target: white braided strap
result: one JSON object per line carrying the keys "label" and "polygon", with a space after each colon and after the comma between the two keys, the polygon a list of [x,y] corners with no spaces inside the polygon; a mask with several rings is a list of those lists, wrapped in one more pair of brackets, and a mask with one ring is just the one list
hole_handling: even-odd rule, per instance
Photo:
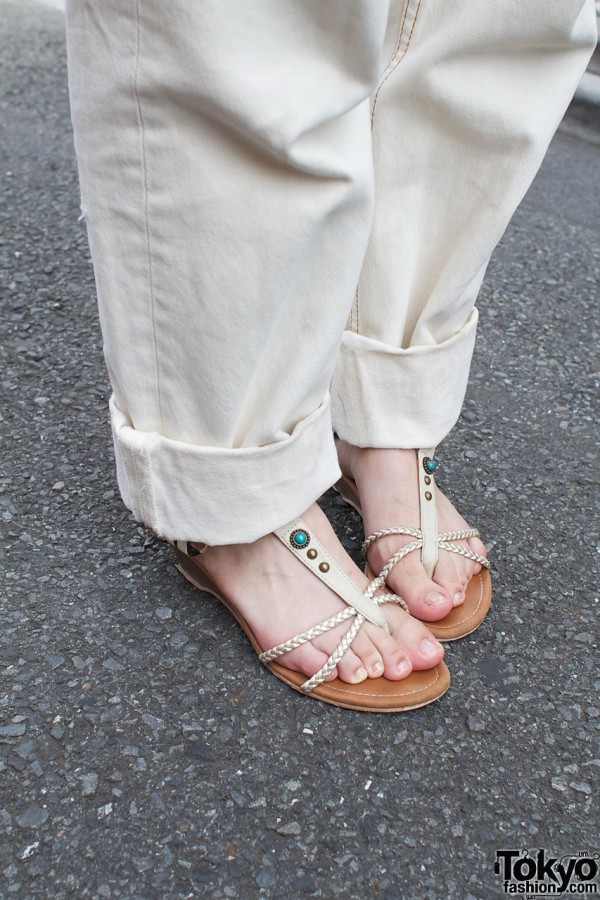
{"label": "white braided strap", "polygon": [[442,532],[437,535],[439,540],[449,541],[467,539],[471,537],[475,537],[480,538],[479,530],[472,528],[448,532]]}
{"label": "white braided strap", "polygon": [[309,629],[296,635],[288,640],[258,655],[261,662],[267,663],[317,637],[340,624],[348,618],[353,616],[357,612],[351,607],[346,607],[345,609]]}
{"label": "white braided strap", "polygon": [[397,535],[407,535],[422,540],[422,532],[418,529],[406,526],[407,527],[395,527],[382,529],[373,533],[366,538],[362,545],[362,551],[365,559],[368,551],[376,541],[383,537]]}
{"label": "white braided strap", "polygon": [[[315,687],[324,682],[334,670],[340,660],[349,648],[366,620],[355,608],[348,606],[335,615],[286,641],[260,654],[259,658],[261,662],[267,663],[296,648],[342,623],[349,618],[354,617],[354,621],[350,626],[335,649],[318,672],[301,685],[300,689],[306,693],[310,693]],[[398,603],[407,613],[409,609],[403,599],[393,593],[374,594],[383,587],[385,579],[378,575],[370,583],[364,592],[377,606],[390,602]]]}
{"label": "white braided strap", "polygon": [[421,549],[423,544],[422,539],[410,542],[402,547],[392,555],[379,573],[379,577],[387,578],[395,566],[406,556],[415,550]]}
{"label": "white braided strap", "polygon": [[[362,544],[362,550],[366,559],[368,551],[376,541],[383,537],[396,535],[411,536],[417,538],[402,547],[392,555],[379,574],[385,581],[396,564],[412,551],[422,548],[423,540],[421,530],[406,526],[382,529],[369,535]],[[453,552],[478,563],[489,570],[490,564],[486,558],[468,548],[467,549],[451,542],[458,540],[465,540],[472,537],[480,538],[480,534],[477,529],[470,528],[456,531],[438,533],[437,548]]]}
{"label": "white braided strap", "polygon": [[441,549],[456,553],[475,562],[479,563],[484,568],[489,569],[490,565],[489,561],[484,557],[469,549],[443,540],[443,535],[440,535],[438,542],[438,547]]}
{"label": "white braided strap", "polygon": [[360,613],[356,613],[355,620],[350,627],[334,651],[329,657],[323,667],[309,679],[300,686],[304,692],[309,693],[317,686],[323,682],[331,674],[342,657],[349,648],[354,640],[363,624],[366,620]]}
{"label": "white braided strap", "polygon": [[[371,580],[364,593],[372,599],[375,604],[381,605],[387,602],[392,602],[401,606],[406,613],[410,614],[408,606],[404,600],[398,595],[392,592],[389,592],[385,584],[385,576],[380,574]],[[384,593],[376,593],[382,591]]]}
{"label": "white braided strap", "polygon": [[[310,693],[315,687],[324,682],[333,671],[345,653],[349,648],[366,620],[361,614],[355,611],[356,619],[321,669],[300,686],[305,693]],[[389,602],[394,602],[400,605],[408,613],[408,608],[403,599],[393,593],[372,596],[373,592],[378,589],[380,580],[379,576],[371,582],[365,593],[371,589],[371,600],[378,605]]]}

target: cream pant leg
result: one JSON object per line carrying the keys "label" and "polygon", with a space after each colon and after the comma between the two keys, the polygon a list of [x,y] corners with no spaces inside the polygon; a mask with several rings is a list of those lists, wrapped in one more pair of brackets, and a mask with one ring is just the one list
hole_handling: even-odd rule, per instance
{"label": "cream pant leg", "polygon": [[96,278],[105,351],[113,392],[110,407],[120,488],[127,507],[160,535],[215,544],[254,540],[302,512],[339,476],[331,425],[354,443],[387,446],[432,445],[447,433],[461,408],[475,328],[474,300],[488,257],[532,177],[590,55],[595,36],[592,0],[451,4],[408,1],[391,8],[382,0],[103,0],[72,0],[66,5],[70,92],[82,196]]}
{"label": "cream pant leg", "polygon": [[466,388],[477,323],[476,297],[491,254],[531,182],[582,75],[596,41],[595,4],[581,0],[503,0],[491,3],[479,0],[457,3],[428,0],[394,0],[387,25],[383,70],[370,100],[376,187],[375,213],[369,244],[332,384],[333,425],[340,436],[357,446],[418,448],[435,446],[449,433],[460,413]]}

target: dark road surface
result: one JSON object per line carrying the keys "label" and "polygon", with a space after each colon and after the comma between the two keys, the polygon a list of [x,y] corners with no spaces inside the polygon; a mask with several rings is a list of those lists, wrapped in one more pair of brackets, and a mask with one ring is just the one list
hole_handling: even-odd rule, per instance
{"label": "dark road surface", "polygon": [[[494,866],[497,849],[544,849],[556,856],[600,850],[598,806],[600,686],[598,663],[597,438],[600,152],[595,134],[558,132],[541,171],[494,256],[480,299],[481,326],[464,416],[439,451],[441,485],[490,545],[495,593],[492,612],[478,633],[448,648],[446,657],[453,679],[448,695],[430,707],[402,715],[376,716],[335,709],[295,694],[262,669],[244,637],[225,611],[183,581],[174,569],[172,550],[133,521],[117,497],[106,406],[108,394],[85,231],[78,219],[78,190],[68,110],[61,12],[28,1],[0,3],[1,73],[0,247],[2,431],[1,514],[3,712],[0,730],[0,894],[6,898],[138,898],[485,898],[505,896]],[[322,502],[348,548],[359,558],[360,520],[331,491]]]}

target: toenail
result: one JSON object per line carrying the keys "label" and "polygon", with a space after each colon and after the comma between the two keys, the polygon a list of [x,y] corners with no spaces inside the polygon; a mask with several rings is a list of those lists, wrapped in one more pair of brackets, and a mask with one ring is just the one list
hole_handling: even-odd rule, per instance
{"label": "toenail", "polygon": [[453,602],[455,606],[460,604],[464,597],[464,591],[458,591],[454,593],[453,598]]}
{"label": "toenail", "polygon": [[355,677],[357,682],[359,681],[363,681],[368,677],[368,673],[364,667],[360,667],[356,672]]}
{"label": "toenail", "polygon": [[431,606],[437,606],[447,602],[447,598],[440,593],[436,592],[428,593],[424,598],[424,603]]}
{"label": "toenail", "polygon": [[410,662],[405,658],[399,661],[396,666],[396,670],[399,675],[407,674],[411,667]]}
{"label": "toenail", "polygon": [[426,638],[420,642],[419,647],[422,652],[427,655],[433,655],[439,653],[439,644],[431,639]]}
{"label": "toenail", "polygon": [[384,669],[384,667],[381,661],[376,661],[372,666],[372,673],[377,676],[381,675]]}

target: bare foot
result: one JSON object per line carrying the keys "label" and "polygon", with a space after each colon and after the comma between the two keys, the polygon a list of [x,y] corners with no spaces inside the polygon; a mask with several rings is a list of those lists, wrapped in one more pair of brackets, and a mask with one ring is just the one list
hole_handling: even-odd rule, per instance
{"label": "bare foot", "polygon": [[[383,528],[403,525],[420,528],[417,455],[414,450],[358,448],[338,439],[338,455],[342,472],[355,480],[360,497],[365,533],[370,534]],[[413,616],[433,622],[444,618],[454,606],[460,605],[464,600],[466,588],[472,576],[482,570],[480,565],[457,554],[441,550],[432,580],[427,576],[418,551],[410,553],[395,566],[387,580],[389,587],[405,600]],[[413,538],[398,536],[389,536],[378,540],[368,551],[368,560],[372,570],[378,574],[392,554]],[[438,527],[440,531],[462,530],[469,527],[444,494],[436,487]],[[454,542],[467,547],[480,555],[486,556],[485,546],[478,538]]]}
{"label": "bare foot", "polygon": [[[197,560],[205,571],[245,618],[263,649],[268,649],[317,624],[345,607],[343,601],[313,574],[273,535],[268,535],[253,543],[210,547]],[[404,679],[412,670],[433,668],[444,655],[443,647],[421,622],[416,621],[397,605],[390,603],[380,606],[389,624],[390,632],[366,622],[331,676],[353,684],[384,674],[390,680]],[[289,668],[311,677],[322,667],[349,627],[347,622],[280,657],[278,661]],[[368,580],[354,564],[338,540],[324,513],[315,503],[301,518],[342,568],[362,590],[367,587]]]}

